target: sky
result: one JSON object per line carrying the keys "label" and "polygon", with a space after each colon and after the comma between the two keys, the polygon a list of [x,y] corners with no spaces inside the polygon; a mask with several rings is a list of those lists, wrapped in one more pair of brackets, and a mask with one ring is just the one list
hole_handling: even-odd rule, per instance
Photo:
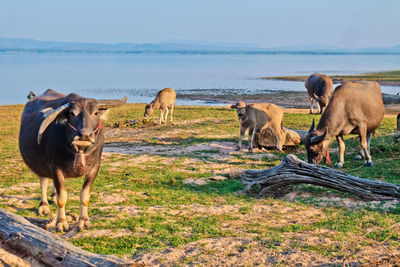
{"label": "sky", "polygon": [[265,47],[275,47],[305,45],[313,45],[351,47],[368,47],[400,45],[400,0],[246,0],[197,0],[105,0],[0,0],[0,37],[19,37],[40,40],[112,43],[124,42],[135,43],[154,43],[174,41],[185,41],[219,43],[238,43],[253,44]]}

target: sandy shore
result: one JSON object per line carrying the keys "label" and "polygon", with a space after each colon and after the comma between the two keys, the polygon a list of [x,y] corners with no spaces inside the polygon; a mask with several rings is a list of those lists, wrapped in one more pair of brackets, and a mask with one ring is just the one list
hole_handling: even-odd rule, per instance
{"label": "sandy shore", "polygon": [[305,108],[309,107],[309,103],[308,96],[307,92],[303,91],[284,91],[262,90],[258,93],[247,93],[239,91],[230,91],[222,90],[220,91],[216,90],[211,94],[207,94],[200,90],[197,92],[193,91],[190,93],[181,94],[177,94],[178,99],[194,100],[198,100],[213,103],[224,103],[229,104],[239,102],[237,101],[252,102],[256,103],[259,102],[270,102],[274,103],[283,107],[292,108]]}

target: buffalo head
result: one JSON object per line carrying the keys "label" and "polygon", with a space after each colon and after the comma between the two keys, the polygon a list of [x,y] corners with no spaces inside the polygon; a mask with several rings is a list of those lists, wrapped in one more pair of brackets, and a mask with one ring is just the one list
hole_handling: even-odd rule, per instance
{"label": "buffalo head", "polygon": [[147,104],[145,108],[144,116],[145,118],[151,116],[154,111],[154,109],[151,104]]}
{"label": "buffalo head", "polygon": [[319,130],[314,130],[315,124],[314,119],[305,139],[305,145],[307,152],[308,159],[308,163],[319,164],[322,160],[322,159],[326,157],[326,161],[329,165],[330,163],[329,152],[329,144],[328,142],[324,142],[325,138],[326,138],[327,132],[323,132]]}
{"label": "buffalo head", "polygon": [[242,101],[239,102],[235,104],[230,105],[230,108],[235,109],[238,116],[239,120],[241,120],[245,117],[246,113],[246,107],[247,105]]}
{"label": "buffalo head", "polygon": [[107,109],[119,106],[125,103],[128,97],[118,100],[99,100],[83,98],[75,94],[69,94],[66,98],[64,104],[54,109],[48,108],[42,111],[46,115],[40,126],[37,137],[38,144],[41,144],[42,135],[50,124],[54,122],[65,123],[67,130],[68,142],[73,146],[77,153],[83,153],[96,142],[96,139],[102,127],[100,121],[100,117]]}

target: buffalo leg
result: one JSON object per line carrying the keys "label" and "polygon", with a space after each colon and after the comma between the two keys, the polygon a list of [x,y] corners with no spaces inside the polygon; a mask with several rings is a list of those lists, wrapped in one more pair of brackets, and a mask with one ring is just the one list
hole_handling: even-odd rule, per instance
{"label": "buffalo leg", "polygon": [[254,127],[250,127],[249,129],[248,138],[249,148],[248,146],[248,151],[251,152],[253,151],[254,141],[254,132],[255,128]]}
{"label": "buffalo leg", "polygon": [[166,111],[164,119],[164,122],[167,123],[167,120],[169,112],[169,108],[167,106]]}
{"label": "buffalo leg", "polygon": [[170,114],[171,112],[170,118],[170,122],[173,123],[173,114],[174,106],[172,105],[170,109]]}
{"label": "buffalo leg", "polygon": [[53,182],[53,184],[51,193],[50,197],[51,195],[51,199],[54,204],[57,203],[57,196],[55,186]]}
{"label": "buffalo leg", "polygon": [[282,147],[284,143],[285,139],[285,136],[283,131],[279,130],[278,131],[274,131],[275,133],[274,137],[275,139],[275,143],[276,149],[280,152],[282,152]]}
{"label": "buffalo leg", "polygon": [[61,171],[62,170],[57,170],[56,173],[56,177],[57,178],[53,179],[57,194],[58,215],[57,216],[56,224],[59,231],[63,231],[68,229],[69,227],[66,217],[65,212],[65,207],[67,200],[67,192],[65,188],[64,181],[64,176]]}
{"label": "buffalo leg", "polygon": [[[359,151],[359,153],[355,156],[354,157],[355,160],[365,159],[364,149],[363,151],[362,147]],[[361,135],[359,135],[359,140],[361,145]]]}
{"label": "buffalo leg", "polygon": [[47,192],[48,184],[50,180],[50,178],[43,177],[39,177],[40,181],[41,193],[41,201],[39,205],[38,212],[39,216],[40,214],[41,216],[50,214],[49,204],[47,198]]}
{"label": "buffalo leg", "polygon": [[82,229],[81,230],[86,227],[90,227],[90,223],[88,215],[88,206],[89,204],[91,187],[98,172],[100,166],[96,166],[98,167],[92,169],[85,177],[85,178],[80,194],[81,210],[79,220],[79,229]]}
{"label": "buffalo leg", "polygon": [[164,115],[164,111],[162,108],[160,111],[160,115],[159,124],[161,125],[164,120],[163,115]]}
{"label": "buffalo leg", "polygon": [[242,140],[245,134],[246,128],[245,128],[241,126],[240,129],[240,134],[236,150],[240,150],[241,148]]}
{"label": "buffalo leg", "polygon": [[338,168],[342,168],[344,164],[344,160],[345,144],[343,138],[343,136],[337,136],[336,138],[338,142],[339,146],[339,158],[338,162],[336,162],[334,166]]}
{"label": "buffalo leg", "polygon": [[[359,154],[358,154],[353,158],[357,160],[362,159],[364,158],[365,160],[365,154],[363,149],[361,148],[359,152]],[[371,133],[367,133],[367,149],[370,156],[370,147]],[[361,141],[361,136],[360,138],[360,143]]]}
{"label": "buffalo leg", "polygon": [[367,150],[369,154],[370,155],[371,155],[370,148],[371,134],[372,133],[367,133]]}
{"label": "buffalo leg", "polygon": [[320,103],[318,102],[320,101],[315,101],[317,102],[318,114],[321,114],[322,112],[322,107]]}
{"label": "buffalo leg", "polygon": [[360,140],[362,149],[364,153],[364,165],[370,167],[374,166],[370,155],[368,149],[369,143],[368,138],[370,141],[370,134],[366,134],[366,129],[361,130],[360,128]]}

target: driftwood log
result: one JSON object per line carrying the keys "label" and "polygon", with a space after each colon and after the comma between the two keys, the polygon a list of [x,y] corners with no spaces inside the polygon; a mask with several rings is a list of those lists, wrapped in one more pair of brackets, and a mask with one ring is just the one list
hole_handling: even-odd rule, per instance
{"label": "driftwood log", "polygon": [[246,186],[243,192],[255,191],[260,196],[273,194],[274,192],[283,188],[289,185],[304,183],[317,185],[334,189],[352,194],[366,200],[379,200],[400,199],[400,185],[387,183],[361,178],[347,174],[338,170],[322,166],[307,163],[299,159],[294,154],[290,154],[282,159],[281,165],[265,170],[249,170],[243,171],[240,175],[242,181]]}
{"label": "driftwood log", "polygon": [[49,232],[34,225],[24,218],[0,208],[0,242],[3,247],[16,251],[19,256],[27,257],[40,263],[47,266],[137,266],[131,261],[123,260],[116,257],[96,254],[88,252],[76,247],[57,236]]}

